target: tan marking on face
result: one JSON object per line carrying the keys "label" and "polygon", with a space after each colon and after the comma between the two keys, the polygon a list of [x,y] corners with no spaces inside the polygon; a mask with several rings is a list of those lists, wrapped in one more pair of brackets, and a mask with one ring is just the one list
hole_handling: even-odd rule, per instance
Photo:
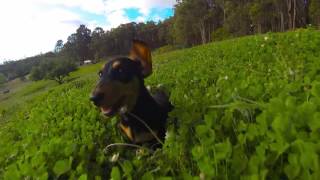
{"label": "tan marking on face", "polygon": [[121,123],[120,122],[120,127],[121,129],[131,141],[134,141],[133,135],[130,127],[129,126],[125,126]]}
{"label": "tan marking on face", "polygon": [[113,70],[114,69],[116,69],[121,65],[120,61],[115,61],[112,65]]}

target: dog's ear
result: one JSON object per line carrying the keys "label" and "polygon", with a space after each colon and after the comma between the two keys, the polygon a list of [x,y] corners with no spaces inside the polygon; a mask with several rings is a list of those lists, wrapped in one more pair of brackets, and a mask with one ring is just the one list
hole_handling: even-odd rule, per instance
{"label": "dog's ear", "polygon": [[132,46],[129,57],[133,60],[136,61],[140,61],[141,64],[143,68],[142,73],[144,77],[145,77],[149,76],[152,72],[152,62],[151,51],[149,47],[145,42],[137,40],[133,40],[132,42]]}

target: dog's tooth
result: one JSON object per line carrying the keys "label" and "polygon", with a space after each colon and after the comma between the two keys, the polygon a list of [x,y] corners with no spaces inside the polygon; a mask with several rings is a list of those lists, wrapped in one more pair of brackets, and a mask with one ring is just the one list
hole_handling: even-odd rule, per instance
{"label": "dog's tooth", "polygon": [[102,112],[104,113],[108,113],[112,111],[112,109],[110,108],[101,108]]}
{"label": "dog's tooth", "polygon": [[127,106],[124,106],[120,108],[120,113],[124,114],[125,113],[126,113],[128,109]]}

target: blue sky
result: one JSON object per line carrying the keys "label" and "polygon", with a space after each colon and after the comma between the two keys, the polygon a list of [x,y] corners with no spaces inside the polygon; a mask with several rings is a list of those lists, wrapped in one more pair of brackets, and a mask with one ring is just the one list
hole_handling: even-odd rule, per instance
{"label": "blue sky", "polygon": [[[169,17],[173,16],[174,10],[173,12],[173,8],[168,8],[160,9],[155,8],[151,9],[150,13],[145,19],[149,21],[154,20],[152,21],[157,21],[165,19]],[[137,8],[126,8],[128,9],[124,9],[126,15],[129,19],[131,21],[136,21],[136,19],[144,15],[138,11],[140,10]]]}
{"label": "blue sky", "polygon": [[47,52],[52,50],[57,40],[61,39],[65,41],[70,34],[74,33],[80,24],[85,24],[92,30],[96,27],[101,27],[106,30],[116,27],[122,23],[135,22],[144,22],[152,20],[155,21],[163,20],[173,15],[173,10],[176,0],[22,0],[16,0],[4,1],[0,1],[0,20],[2,27],[0,30],[0,38],[2,42],[0,44],[0,64],[5,60],[15,60],[34,55]]}

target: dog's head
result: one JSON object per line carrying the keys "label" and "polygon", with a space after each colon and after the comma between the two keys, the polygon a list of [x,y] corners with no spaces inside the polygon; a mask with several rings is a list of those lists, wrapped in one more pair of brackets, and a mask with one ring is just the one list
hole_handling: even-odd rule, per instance
{"label": "dog's head", "polygon": [[112,116],[116,114],[121,108],[125,108],[130,112],[136,103],[139,94],[139,90],[143,82],[143,78],[147,77],[152,73],[152,69],[151,52],[148,46],[144,42],[136,40],[133,40],[132,46],[129,57],[119,57],[111,60],[105,64],[98,74],[100,78],[96,86],[93,91],[90,99],[96,106],[100,108],[103,114],[107,116]]}

